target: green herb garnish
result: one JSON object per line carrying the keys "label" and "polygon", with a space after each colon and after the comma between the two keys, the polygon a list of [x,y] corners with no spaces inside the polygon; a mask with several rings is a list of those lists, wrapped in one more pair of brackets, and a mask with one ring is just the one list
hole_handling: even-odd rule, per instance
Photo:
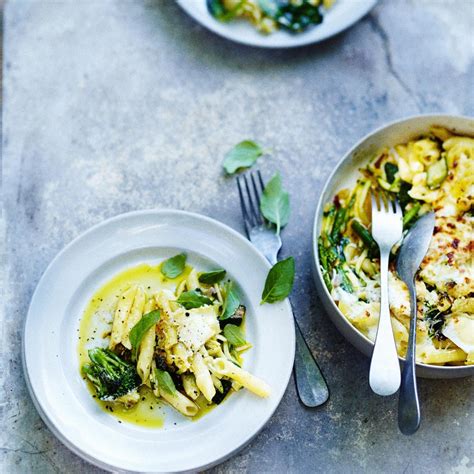
{"label": "green herb garnish", "polygon": [[227,324],[224,328],[223,332],[225,337],[232,346],[238,347],[246,344],[247,342],[240,327],[232,324]]}
{"label": "green herb garnish", "polygon": [[225,284],[224,289],[225,294],[224,295],[224,299],[220,319],[223,320],[230,318],[234,314],[238,307],[239,307],[240,303],[239,299],[236,294],[233,287],[233,283],[230,281]]}
{"label": "green herb garnish", "polygon": [[262,148],[256,143],[250,140],[246,140],[239,143],[226,154],[224,159],[223,166],[227,174],[232,174],[241,169],[251,167],[263,153]]}
{"label": "green herb garnish", "polygon": [[261,304],[266,303],[274,303],[282,300],[289,295],[293,287],[295,271],[295,264],[293,256],[276,263],[270,270],[267,276],[262,296]]}
{"label": "green herb garnish", "polygon": [[207,284],[211,285],[219,282],[225,277],[226,273],[226,271],[222,269],[211,271],[209,272],[203,273],[199,276],[198,280],[200,283]]}
{"label": "green herb garnish", "polygon": [[276,231],[278,235],[280,233],[280,229],[288,223],[290,212],[289,194],[283,190],[281,180],[279,173],[276,173],[266,185],[261,197],[260,208],[263,215],[268,221],[276,225]]}
{"label": "green herb garnish", "polygon": [[213,303],[211,299],[207,297],[200,292],[195,290],[192,290],[181,293],[177,300],[178,303],[187,309],[198,308],[205,305],[210,305]]}
{"label": "green herb garnish", "polygon": [[155,371],[155,381],[161,391],[162,390],[170,395],[174,395],[176,392],[176,388],[173,380],[169,373],[166,371],[156,368]]}
{"label": "green herb garnish", "polygon": [[144,315],[131,330],[129,336],[132,347],[132,359],[136,360],[138,352],[138,349],[143,338],[150,328],[158,322],[160,318],[160,312],[158,309]]}
{"label": "green herb garnish", "polygon": [[164,261],[161,267],[161,271],[164,276],[171,279],[175,278],[182,274],[184,270],[186,262],[187,257],[185,253],[181,253]]}

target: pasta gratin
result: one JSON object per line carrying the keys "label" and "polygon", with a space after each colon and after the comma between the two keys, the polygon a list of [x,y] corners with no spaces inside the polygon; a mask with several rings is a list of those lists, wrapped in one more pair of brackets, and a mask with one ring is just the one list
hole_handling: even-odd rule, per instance
{"label": "pasta gratin", "polygon": [[259,31],[265,34],[269,34],[281,29],[296,33],[306,30],[309,26],[318,24],[323,21],[323,10],[329,9],[333,4],[335,0],[207,0],[208,11],[216,18],[222,21],[226,22],[236,18],[243,18],[249,21]]}
{"label": "pasta gratin", "polygon": [[[225,278],[226,271],[199,272],[185,263],[186,254],[180,254],[154,267],[145,264],[128,270],[117,276],[94,295],[81,321],[79,348],[81,372],[89,384],[94,397],[108,410],[124,420],[145,424],[152,418],[158,400],[163,400],[187,417],[196,417],[222,401],[230,393],[244,388],[261,397],[267,397],[270,392],[268,385],[242,368],[242,354],[252,346],[245,340],[243,329],[246,308],[241,303],[232,282]],[[155,426],[162,424],[155,418]]]}
{"label": "pasta gratin", "polygon": [[[371,192],[398,199],[403,210],[403,220],[405,232],[420,215],[431,210],[435,211],[436,225],[428,253],[422,263],[416,279],[417,299],[417,362],[438,365],[468,365],[474,363],[474,280],[473,261],[474,239],[473,231],[474,189],[474,138],[457,136],[444,129],[434,127],[427,136],[383,150],[370,160],[367,166],[360,170],[360,176],[354,188],[341,190],[325,207],[318,245],[321,268],[326,285],[339,309],[356,328],[373,341],[376,335],[380,307],[378,247],[370,233],[371,222],[370,201]],[[395,273],[396,246],[393,250],[389,275],[389,296],[392,325],[399,355],[405,356],[408,338],[409,318],[409,297],[407,288]]]}

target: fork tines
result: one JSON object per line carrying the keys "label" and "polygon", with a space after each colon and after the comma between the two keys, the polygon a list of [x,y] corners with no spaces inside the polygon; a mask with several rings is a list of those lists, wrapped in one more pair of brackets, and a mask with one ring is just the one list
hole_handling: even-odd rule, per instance
{"label": "fork tines", "polygon": [[387,196],[371,192],[371,196],[372,212],[376,211],[381,212],[392,212],[396,214],[401,213],[402,215],[402,211],[399,203],[397,199],[393,199],[387,198]]}
{"label": "fork tines", "polygon": [[255,226],[262,225],[264,221],[260,211],[260,197],[264,188],[264,184],[260,170],[247,173],[237,177],[237,184],[244,222],[247,233],[249,233],[250,229]]}

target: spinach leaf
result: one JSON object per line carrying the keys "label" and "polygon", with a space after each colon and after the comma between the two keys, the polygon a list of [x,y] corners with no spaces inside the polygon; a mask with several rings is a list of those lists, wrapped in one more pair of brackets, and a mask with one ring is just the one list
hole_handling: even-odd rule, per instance
{"label": "spinach leaf", "polygon": [[181,253],[164,261],[161,267],[161,271],[164,276],[171,279],[175,278],[182,274],[184,270],[187,257],[185,253]]}
{"label": "spinach leaf", "polygon": [[201,274],[198,279],[200,283],[207,284],[211,285],[217,283],[222,280],[225,276],[227,272],[223,269],[218,269],[220,270],[216,270],[204,273]]}
{"label": "spinach leaf", "polygon": [[402,180],[400,186],[400,190],[398,193],[397,197],[400,205],[404,212],[406,205],[414,200],[411,197],[408,193],[408,191],[412,188],[411,184]]}
{"label": "spinach leaf", "polygon": [[278,24],[292,32],[299,32],[303,31],[311,25],[321,23],[323,19],[319,5],[315,5],[311,0],[301,0],[298,2],[292,2],[288,0],[258,0],[259,6],[266,15],[278,22]]}
{"label": "spinach leaf", "polygon": [[176,388],[172,378],[168,372],[157,368],[155,370],[155,379],[157,384],[160,389],[169,394],[172,395],[176,393]]}
{"label": "spinach leaf", "polygon": [[288,222],[290,213],[289,194],[283,190],[279,173],[276,173],[266,185],[261,198],[260,207],[263,216],[269,221],[275,224],[277,228],[276,232],[279,234],[281,228],[285,226]]}
{"label": "spinach leaf", "polygon": [[227,174],[234,174],[238,169],[251,167],[263,153],[262,148],[256,143],[250,140],[246,140],[239,143],[226,154],[224,159],[223,166]]}
{"label": "spinach leaf", "polygon": [[428,335],[432,338],[436,338],[439,340],[445,339],[445,336],[441,332],[445,324],[446,312],[442,312],[435,308],[430,309],[424,314],[424,318],[427,324],[428,328]]}
{"label": "spinach leaf", "polygon": [[238,308],[240,303],[238,298],[233,288],[233,282],[227,282],[225,286],[225,294],[220,319],[223,320],[230,318],[235,312]]}
{"label": "spinach leaf", "polygon": [[177,302],[183,306],[188,309],[198,308],[205,305],[212,305],[212,300],[201,293],[195,290],[194,290],[184,292],[178,297]]}
{"label": "spinach leaf", "polygon": [[387,179],[388,183],[392,184],[395,179],[395,176],[398,171],[398,166],[392,163],[388,162],[384,165],[385,174]]}
{"label": "spinach leaf", "polygon": [[223,331],[224,335],[230,344],[236,347],[238,347],[246,344],[246,340],[240,327],[232,324],[229,324],[225,326]]}
{"label": "spinach leaf", "polygon": [[290,293],[293,287],[295,271],[295,264],[293,256],[276,263],[270,270],[267,276],[262,296],[261,304],[266,303],[274,303],[287,297]]}
{"label": "spinach leaf", "polygon": [[154,310],[149,313],[145,314],[131,330],[129,336],[132,347],[132,358],[136,361],[139,346],[143,338],[150,328],[154,326],[158,322],[160,318],[160,310]]}

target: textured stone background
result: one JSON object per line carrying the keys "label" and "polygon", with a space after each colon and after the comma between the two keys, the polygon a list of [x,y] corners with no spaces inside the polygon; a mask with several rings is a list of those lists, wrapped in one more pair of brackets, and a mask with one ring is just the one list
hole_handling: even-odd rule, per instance
{"label": "textured stone background", "polygon": [[259,436],[236,457],[216,468],[214,472],[474,472],[473,380],[434,381],[419,380],[424,422],[416,435],[408,439],[396,431],[396,397],[381,399],[370,392],[367,382],[368,361],[340,336],[321,309],[311,279],[310,234],[313,212],[322,184],[337,160],[358,138],[387,121],[419,112],[447,112],[474,115],[473,79],[473,1],[382,0],[372,13],[348,31],[324,43],[292,51],[266,51],[236,45],[216,37],[193,22],[171,1],[11,1],[6,4],[4,31],[3,183],[7,260],[0,351],[0,471],[7,473],[44,472],[99,472],[63,447],[43,424],[33,406],[23,380],[20,357],[21,330],[31,294],[47,264],[66,243],[92,225],[124,211],[161,206],[205,213],[242,231],[234,183],[221,175],[220,162],[225,151],[239,140],[252,137],[273,150],[272,156],[260,162],[266,176],[279,169],[292,195],[293,211],[290,224],[284,234],[284,253],[296,255],[299,272],[293,297],[297,315],[332,389],[331,401],[318,410],[306,410],[299,404],[292,381],[279,409]]}

